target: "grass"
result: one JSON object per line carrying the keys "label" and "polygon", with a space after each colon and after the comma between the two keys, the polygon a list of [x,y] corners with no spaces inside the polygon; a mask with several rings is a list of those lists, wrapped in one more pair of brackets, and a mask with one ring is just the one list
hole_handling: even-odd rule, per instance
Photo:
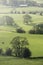
{"label": "grass", "polygon": [[24,8],[21,7],[17,8],[16,8],[12,10],[21,11],[29,11],[27,12],[32,11],[43,11],[43,8],[39,7],[22,7]]}
{"label": "grass", "polygon": [[[0,34],[0,48],[4,48],[2,49],[6,50],[6,48],[10,47],[10,44],[9,44],[14,37],[19,36],[26,37],[27,38],[29,42],[29,46],[28,46],[32,52],[32,56],[36,56],[35,57],[39,56],[43,56],[43,49],[42,51],[43,47],[43,35],[30,35],[26,33],[27,34],[22,34],[12,33],[4,32],[0,32],[1,36]],[[4,42],[4,44],[1,43]],[[40,49],[39,50],[39,48],[40,48]]]}
{"label": "grass", "polygon": [[[24,19],[23,18],[24,14],[0,14],[0,18],[4,16],[9,16],[13,18],[15,23],[19,26],[23,28],[23,29],[27,31],[31,29],[33,27],[31,26],[25,25],[23,21]],[[33,23],[36,23],[43,22],[43,16],[37,15],[39,14],[35,15],[31,14],[30,15],[32,18]],[[14,29],[14,28],[13,27],[13,29]]]}
{"label": "grass", "polygon": [[41,59],[34,59],[36,60],[32,59],[33,60],[29,59],[22,59],[18,58],[6,57],[1,57],[0,64],[3,65],[8,65],[6,64],[11,65],[25,65],[23,64],[28,65],[39,65],[37,64],[42,65],[43,65],[43,60]]}
{"label": "grass", "polygon": [[9,13],[11,13],[13,11],[18,11],[23,12],[21,11],[30,12],[30,11],[33,12],[31,11],[35,12],[36,10],[36,12],[39,11],[39,12],[42,11],[43,11],[43,8],[41,7],[20,7],[12,8],[5,6],[0,6],[0,14]]}
{"label": "grass", "polygon": [[[10,43],[13,38],[17,36],[22,36],[22,37],[26,37],[28,39],[29,45],[28,48],[31,50],[32,53],[32,57],[42,57],[43,56],[43,35],[39,35],[38,34],[36,35],[36,34],[33,35],[33,34],[28,34],[28,33],[25,33],[25,34],[19,34],[19,33],[11,32],[11,31],[15,31],[15,28],[14,27],[10,27],[10,26],[0,26],[0,48],[2,48],[5,51],[8,48],[11,47]],[[39,64],[39,65],[43,65],[43,59],[41,59],[39,58],[39,59],[25,59],[23,58],[23,59],[20,59],[20,58],[15,58],[15,57],[0,56],[0,65],[7,65],[8,64],[8,65],[38,65]],[[4,16],[11,16],[14,19],[14,21],[18,25],[23,28],[26,32],[28,32],[28,30],[30,30],[32,28],[32,26],[26,25],[23,23],[23,16],[24,16],[24,14],[0,14],[0,18]],[[39,14],[33,15],[31,14],[32,17],[32,20],[35,23],[43,22],[43,16],[40,16]],[[38,9],[39,8],[31,7],[31,8],[29,7],[29,8],[18,8],[17,10],[22,10],[22,11],[25,10],[25,11],[30,11],[30,10],[33,11],[33,10],[35,11],[38,10],[39,11],[39,10],[43,10],[43,8],[40,9],[40,8]],[[6,10],[4,9],[5,11],[7,11],[7,9]],[[1,43],[4,42],[4,44]],[[30,8],[30,9],[29,8]],[[9,9],[8,9],[9,10]],[[11,11],[11,10],[10,11]]]}
{"label": "grass", "polygon": [[[32,56],[43,56],[43,49],[42,51],[43,47],[43,35],[31,35],[27,33],[23,34],[14,33],[17,32],[15,30],[17,29],[13,27],[4,26],[0,26],[0,35],[1,33],[0,38],[0,48],[3,48],[4,50],[9,47],[10,47],[10,44],[9,44],[13,38],[14,37],[18,36],[22,36],[27,37],[27,38],[29,42],[29,48],[30,48],[32,52]],[[26,25],[23,23],[23,18],[24,14],[8,14],[10,15],[6,14],[0,14],[1,17],[6,16],[11,16],[14,20],[15,23],[21,27],[27,32],[32,28],[32,26]],[[31,15],[32,19],[32,20],[34,23],[43,22],[43,16],[37,15]],[[6,43],[3,45],[2,42]],[[11,32],[14,31],[16,32]],[[40,51],[39,49],[40,47]]]}

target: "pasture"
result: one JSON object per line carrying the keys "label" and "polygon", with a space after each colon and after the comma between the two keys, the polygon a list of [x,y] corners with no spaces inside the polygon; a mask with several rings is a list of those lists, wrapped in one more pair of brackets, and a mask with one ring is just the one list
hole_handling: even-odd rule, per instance
{"label": "pasture", "polygon": [[10,57],[3,57],[1,56],[0,64],[3,65],[8,65],[6,64],[11,65],[25,65],[23,64],[28,65],[39,65],[37,64],[42,65],[43,65],[43,60],[41,59],[23,59]]}
{"label": "pasture", "polygon": [[[34,64],[36,65],[40,64],[38,65],[43,65],[43,59],[39,58],[36,58],[38,57],[43,57],[43,35],[34,35],[24,34],[20,34],[8,32],[0,32],[1,36],[0,34],[0,49],[1,47],[4,51],[8,48],[11,47],[10,44],[10,43],[13,38],[14,37],[19,36],[26,37],[28,40],[29,44],[28,48],[30,48],[30,51],[31,49],[33,59],[22,59],[13,57],[1,56],[0,57],[0,64],[3,65],[7,65],[8,62],[8,65],[15,65],[13,64],[19,65],[23,65],[21,64],[25,65],[23,64],[28,65],[28,64],[31,65],[29,64],[34,65]],[[4,44],[1,43],[4,42]],[[35,60],[34,57],[36,57]]]}
{"label": "pasture", "polygon": [[[10,14],[0,14],[0,18],[4,16],[11,16],[14,19],[14,22],[19,26],[22,28],[27,32],[22,34],[22,33],[21,34],[16,32],[16,28],[15,27],[11,27],[11,26],[0,26],[0,48],[2,48],[4,52],[8,48],[10,47],[11,48],[11,44],[10,44],[11,41],[14,37],[16,37],[16,36],[26,37],[28,39],[29,45],[28,47],[31,51],[32,52],[32,57],[43,57],[43,35],[40,35],[40,34],[35,34],[33,35],[33,34],[29,34],[28,31],[33,27],[29,25],[26,25],[23,23],[23,16],[24,16],[24,14],[11,14],[11,13]],[[20,59],[20,58],[15,58],[15,57],[0,56],[0,65],[7,65],[8,64],[8,65],[38,65],[39,64],[39,65],[43,65],[43,59],[38,58],[38,59],[36,58],[36,59],[25,59],[23,58],[23,59]],[[39,23],[40,22],[40,23],[43,22],[43,16],[40,16],[39,14],[34,15],[34,14],[29,14],[32,18],[33,23]],[[38,9],[38,8],[36,8],[34,9],[34,6],[33,9],[32,8],[30,8],[31,11],[33,11],[33,9],[36,11],[35,9],[37,9],[38,11],[41,10],[42,12],[43,8],[40,9],[40,8]],[[22,9],[22,11],[25,10],[29,11],[29,8],[25,9],[23,8],[23,9],[21,8],[20,9],[19,8],[17,10],[21,10]],[[8,12],[7,9],[5,10],[3,10]],[[15,32],[12,32],[12,31],[15,31]],[[4,44],[1,43],[4,42]],[[11,9],[10,11],[13,10]],[[9,9],[8,10],[9,10]],[[28,9],[28,10],[27,9]],[[41,9],[42,9],[42,10]],[[3,12],[3,11],[2,12]]]}

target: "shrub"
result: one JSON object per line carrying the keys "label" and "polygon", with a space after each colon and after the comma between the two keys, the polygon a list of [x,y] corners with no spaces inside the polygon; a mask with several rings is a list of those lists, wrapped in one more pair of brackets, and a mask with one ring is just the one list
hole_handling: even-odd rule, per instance
{"label": "shrub", "polygon": [[35,34],[35,30],[30,30],[29,33],[31,34]]}
{"label": "shrub", "polygon": [[43,34],[43,31],[42,30],[38,30],[37,29],[36,34]]}
{"label": "shrub", "polygon": [[23,57],[25,58],[29,58],[31,55],[31,51],[27,48],[25,48],[23,52]]}
{"label": "shrub", "polygon": [[0,50],[0,55],[2,55],[3,51],[1,47]]}
{"label": "shrub", "polygon": [[4,44],[4,42],[1,43]]}
{"label": "shrub", "polygon": [[12,50],[9,48],[8,48],[5,53],[5,55],[10,56],[12,55]]}
{"label": "shrub", "polygon": [[16,31],[19,33],[24,33],[26,32],[22,29],[17,29]]}

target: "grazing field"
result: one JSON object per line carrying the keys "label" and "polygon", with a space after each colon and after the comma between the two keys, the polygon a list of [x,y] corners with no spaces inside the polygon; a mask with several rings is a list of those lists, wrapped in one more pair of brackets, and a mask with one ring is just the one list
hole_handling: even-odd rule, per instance
{"label": "grazing field", "polygon": [[6,14],[13,12],[11,11],[15,12],[14,11],[24,12],[22,11],[29,12],[38,12],[36,11],[41,12],[42,11],[43,13],[43,8],[41,7],[15,7],[13,8],[12,6],[12,8],[8,6],[9,7],[5,6],[0,6],[0,14],[3,14],[6,13],[4,14],[8,13]]}
{"label": "grazing field", "polygon": [[[29,45],[28,48],[31,50],[32,53],[32,57],[33,57],[32,59],[25,59],[23,58],[24,59],[16,58],[16,57],[7,57],[7,56],[0,56],[0,65],[7,65],[8,64],[8,65],[38,65],[39,64],[39,65],[43,65],[43,35],[40,35],[40,34],[30,34],[28,33],[29,30],[32,29],[32,26],[31,25],[25,25],[23,21],[23,16],[24,16],[24,14],[12,14],[10,13],[10,14],[0,14],[0,18],[4,16],[11,16],[14,19],[14,21],[19,27],[23,28],[27,32],[22,34],[22,33],[21,34],[16,32],[16,28],[11,26],[0,26],[0,48],[2,48],[4,52],[7,48],[11,48],[11,44],[10,43],[14,37],[16,37],[16,36],[26,37],[28,39]],[[43,23],[43,16],[40,16],[39,14],[36,14],[34,15],[34,14],[29,14],[32,17],[32,23],[41,23],[42,22]],[[30,10],[33,11],[34,10],[34,11],[37,11],[38,10],[39,11],[40,10],[40,11],[43,11],[43,8],[40,8],[38,9],[38,8],[33,7],[29,9],[29,8],[26,9],[26,8],[17,8],[17,9],[14,9],[18,11],[21,11],[21,10],[24,11],[25,10],[25,11],[30,11]],[[6,10],[2,11],[3,13],[4,11],[8,12],[7,9]],[[8,9],[9,11],[14,10],[12,9],[10,10],[10,9]],[[4,44],[2,42],[4,42]],[[1,11],[1,10],[0,11]],[[35,57],[35,58],[34,58]]]}
{"label": "grazing field", "polygon": [[17,8],[16,8],[12,10],[21,11],[29,11],[27,12],[34,11],[32,12],[37,11],[43,11],[43,8],[39,7],[22,7],[24,8],[21,7]]}
{"label": "grazing field", "polygon": [[[15,23],[20,27],[24,29],[26,31],[30,30],[30,29],[33,27],[29,25],[25,25],[23,16],[26,14],[0,14],[0,18],[4,16],[9,16],[13,18]],[[37,15],[39,14],[33,15],[35,14],[29,14],[32,18],[32,23],[43,23],[43,16]],[[3,28],[8,28],[10,31],[10,28],[9,27],[5,27]],[[0,28],[1,30],[1,26]],[[14,31],[14,28],[13,29]]]}
{"label": "grazing field", "polygon": [[[36,35],[24,34],[20,34],[9,32],[0,32],[1,36],[0,34],[0,49],[1,47],[4,51],[8,48],[11,47],[10,43],[13,38],[14,37],[19,36],[26,37],[28,40],[29,44],[28,49],[29,47],[32,53],[32,57],[34,57],[31,59],[22,59],[13,57],[9,57],[5,56],[4,58],[4,56],[0,56],[0,64],[3,65],[7,65],[8,62],[8,65],[25,65],[23,64],[28,65],[39,65],[37,64],[42,65],[43,65],[43,57],[42,59],[43,55],[43,35]],[[4,42],[4,44],[1,43]],[[37,58],[39,57],[40,57],[42,58]],[[36,58],[34,59],[35,56]]]}
{"label": "grazing field", "polygon": [[[26,38],[28,39],[29,45],[28,47],[30,48],[32,52],[32,56],[34,57],[43,56],[43,49],[42,51],[43,47],[43,35],[32,35],[25,33],[26,34],[21,34],[9,32],[0,32],[1,36],[0,34],[0,48],[3,48],[5,50],[9,47],[11,47],[10,43],[13,38],[17,36],[27,37]],[[4,44],[1,43],[4,42]]]}
{"label": "grazing field", "polygon": [[42,65],[43,65],[43,60],[41,59],[22,59],[18,58],[6,57],[1,57],[0,62],[1,65],[25,65],[23,64],[28,65],[39,65],[37,64]]}
{"label": "grazing field", "polygon": [[[29,48],[30,48],[32,52],[32,56],[37,56],[35,57],[39,56],[43,56],[43,49],[42,51],[43,47],[43,35],[39,35],[35,34],[37,35],[32,35],[27,32],[31,29],[32,29],[32,26],[28,25],[25,25],[23,22],[23,18],[24,14],[8,14],[10,15],[6,14],[0,14],[1,17],[6,16],[11,16],[13,18],[15,23],[26,31],[26,33],[24,34],[20,34],[16,32],[16,28],[15,27],[7,26],[0,26],[0,35],[1,33],[0,38],[0,47],[4,49],[4,50],[8,47],[10,47],[10,44],[9,44],[13,38],[14,37],[18,36],[22,36],[27,38],[29,42]],[[36,23],[43,22],[43,16],[37,15],[31,15],[33,23]],[[6,43],[3,45],[2,42]],[[40,51],[39,49],[40,47]],[[13,33],[13,31],[14,31],[14,32]],[[6,44],[7,44],[7,45],[6,46]]]}

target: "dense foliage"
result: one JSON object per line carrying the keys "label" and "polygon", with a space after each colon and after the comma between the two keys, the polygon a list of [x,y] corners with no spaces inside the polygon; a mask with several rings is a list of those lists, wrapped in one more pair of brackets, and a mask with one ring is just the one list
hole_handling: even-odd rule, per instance
{"label": "dense foliage", "polygon": [[30,51],[25,48],[25,46],[26,48],[28,44],[29,44],[27,39],[24,37],[20,37],[18,36],[14,38],[13,39],[11,42],[14,52],[15,56],[18,57],[24,57],[25,55],[23,54],[28,54],[28,57],[32,55],[29,54],[31,53],[25,52],[25,50]]}
{"label": "dense foliage", "polygon": [[35,25],[32,30],[29,31],[29,33],[34,34],[43,34],[43,23],[42,23]]}

